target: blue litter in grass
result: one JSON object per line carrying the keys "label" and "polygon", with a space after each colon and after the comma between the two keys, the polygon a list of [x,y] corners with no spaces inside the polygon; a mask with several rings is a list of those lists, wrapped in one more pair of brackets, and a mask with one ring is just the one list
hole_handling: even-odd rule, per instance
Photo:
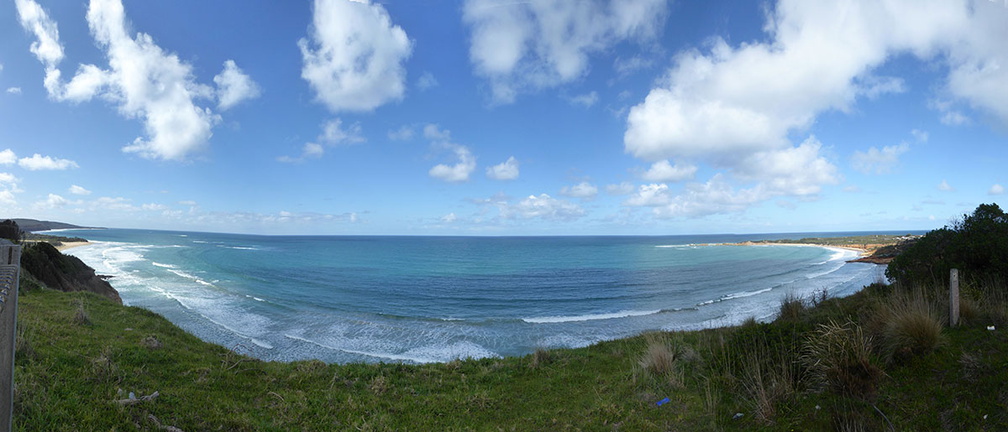
{"label": "blue litter in grass", "polygon": [[670,399],[667,397],[663,399],[656,402],[657,407],[658,406],[661,406],[666,403],[670,402]]}

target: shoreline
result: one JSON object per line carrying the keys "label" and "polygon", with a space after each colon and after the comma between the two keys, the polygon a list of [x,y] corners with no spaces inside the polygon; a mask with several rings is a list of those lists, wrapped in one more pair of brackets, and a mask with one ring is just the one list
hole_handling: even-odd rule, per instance
{"label": "shoreline", "polygon": [[85,241],[83,242],[64,242],[60,245],[55,247],[58,251],[63,252],[70,249],[90,244],[90,242]]}

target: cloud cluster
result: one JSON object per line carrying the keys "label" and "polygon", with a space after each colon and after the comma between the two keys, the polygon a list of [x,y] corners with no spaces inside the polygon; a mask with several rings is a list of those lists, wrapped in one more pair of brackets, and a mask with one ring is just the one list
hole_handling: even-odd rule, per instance
{"label": "cloud cluster", "polygon": [[302,148],[301,155],[296,157],[286,156],[277,157],[277,161],[290,163],[297,162],[302,162],[308,159],[316,159],[324,155],[326,147],[334,147],[362,143],[366,141],[364,137],[359,123],[354,123],[348,126],[344,126],[342,120],[337,118],[325,122],[322,126],[322,131],[315,141],[306,143]]}
{"label": "cloud cluster", "polygon": [[497,204],[501,217],[505,219],[531,219],[536,218],[555,221],[569,221],[577,219],[585,215],[585,210],[574,203],[554,198],[545,193],[537,196],[531,195],[515,203],[500,200]]}
{"label": "cloud cluster", "polygon": [[308,81],[317,94],[317,99],[334,112],[347,111],[370,111],[387,102],[401,99],[405,91],[406,70],[403,64],[412,54],[412,44],[402,28],[393,24],[387,11],[379,4],[372,4],[367,0],[315,0],[313,11],[313,22],[309,38],[303,38],[298,42],[303,58],[302,77]]}
{"label": "cloud cluster", "polygon": [[[845,1],[808,2],[799,0],[782,0],[769,12],[765,26],[768,40],[732,46],[722,38],[712,38],[703,50],[693,49],[678,53],[668,71],[642,102],[629,110],[624,138],[625,151],[641,159],[656,162],[642,177],[654,181],[672,181],[689,176],[687,169],[675,170],[666,160],[706,163],[719,172],[707,182],[690,184],[677,193],[643,186],[628,203],[663,203],[662,215],[696,215],[733,211],[779,196],[810,197],[826,186],[840,181],[837,169],[822,153],[823,147],[813,136],[797,146],[790,140],[810,127],[818,116],[829,111],[849,111],[857,100],[906,90],[901,78],[876,75],[878,68],[894,56],[908,54],[924,60],[945,59],[950,69],[946,94],[1008,121],[1008,69],[996,67],[1008,61],[1003,42],[1008,35],[1008,9],[987,2]],[[889,171],[910,146],[904,143],[855,153],[851,162],[858,171],[880,173]],[[944,101],[941,112],[956,113],[954,103]]]}
{"label": "cloud cluster", "polygon": [[512,155],[503,163],[489,167],[487,167],[486,172],[487,177],[496,180],[516,180],[519,176],[519,162]]}
{"label": "cloud cluster", "polygon": [[508,0],[467,0],[463,6],[463,21],[471,29],[470,59],[477,74],[488,79],[494,101],[498,103],[512,103],[519,93],[551,87],[576,80],[584,76],[589,68],[589,57],[626,41],[647,42],[656,37],[667,15],[667,2],[663,0],[589,0],[562,2],[539,0],[516,2]]}
{"label": "cloud cluster", "polygon": [[431,168],[428,173],[431,177],[450,182],[461,182],[468,181],[470,174],[476,169],[476,158],[467,147],[451,142],[451,136],[450,131],[441,129],[436,125],[430,124],[425,126],[424,131],[424,137],[431,141],[432,146],[452,152],[457,160],[455,164],[438,164]]}
{"label": "cloud cluster", "polygon": [[16,164],[23,168],[31,171],[48,170],[64,170],[72,168],[79,168],[78,164],[74,161],[66,159],[54,158],[50,156],[46,156],[36,153],[29,157],[18,158],[13,150],[6,149],[0,152],[0,165],[11,165]]}
{"label": "cloud cluster", "polygon": [[218,108],[226,110],[245,100],[259,96],[259,87],[230,60],[225,62],[223,71],[214,78],[217,88],[197,83],[190,65],[180,60],[176,54],[165,52],[147,33],[138,33],[131,38],[121,0],[91,0],[86,17],[93,38],[108,60],[108,70],[89,63],[80,65],[69,82],[63,82],[58,67],[64,56],[57,25],[34,0],[16,0],[20,24],[36,37],[30,50],[46,68],[44,84],[50,97],[56,100],[80,103],[99,97],[116,104],[123,117],[143,119],[145,136],[139,137],[122,149],[152,159],[182,160],[205,146],[212,135],[212,129],[221,119],[209,108],[198,105],[199,100],[217,101]]}

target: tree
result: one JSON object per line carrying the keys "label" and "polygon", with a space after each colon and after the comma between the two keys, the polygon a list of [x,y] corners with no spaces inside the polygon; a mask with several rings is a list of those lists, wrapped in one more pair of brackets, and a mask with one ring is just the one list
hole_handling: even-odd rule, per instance
{"label": "tree", "polygon": [[963,216],[948,226],[929,232],[914,244],[906,249],[889,264],[885,274],[890,278],[900,283],[932,283],[942,281],[947,278],[950,269],[957,268],[961,270],[961,278],[969,282],[992,281],[1004,284],[1008,283],[1008,216],[996,203],[979,205],[972,214]]}
{"label": "tree", "polygon": [[15,243],[20,243],[23,237],[23,232],[15,221],[7,219],[0,223],[0,238],[7,239]]}

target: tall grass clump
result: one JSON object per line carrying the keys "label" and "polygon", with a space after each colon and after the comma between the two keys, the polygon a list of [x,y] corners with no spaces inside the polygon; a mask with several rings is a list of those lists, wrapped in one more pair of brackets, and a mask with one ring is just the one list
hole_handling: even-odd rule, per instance
{"label": "tall grass clump", "polygon": [[808,302],[803,298],[792,293],[788,293],[784,298],[782,298],[777,319],[788,322],[795,322],[800,320],[806,309]]}
{"label": "tall grass clump", "polygon": [[940,310],[939,302],[933,300],[922,290],[918,289],[911,291],[897,291],[886,297],[879,305],[873,320],[880,329],[879,333],[882,352],[887,359],[898,361],[932,352],[943,340],[943,328],[946,321],[944,315]]}
{"label": "tall grass clump", "polygon": [[640,368],[644,376],[663,385],[667,384],[678,389],[684,385],[685,369],[688,365],[696,361],[698,356],[693,348],[674,339],[667,335],[659,335],[651,334],[646,337],[647,345],[644,352],[638,362]]}
{"label": "tall grass clump", "polygon": [[874,362],[872,356],[872,338],[866,335],[860,326],[850,321],[841,324],[831,320],[818,326],[805,341],[800,360],[806,367],[813,382],[834,392],[841,395],[868,399],[874,397],[882,372]]}

